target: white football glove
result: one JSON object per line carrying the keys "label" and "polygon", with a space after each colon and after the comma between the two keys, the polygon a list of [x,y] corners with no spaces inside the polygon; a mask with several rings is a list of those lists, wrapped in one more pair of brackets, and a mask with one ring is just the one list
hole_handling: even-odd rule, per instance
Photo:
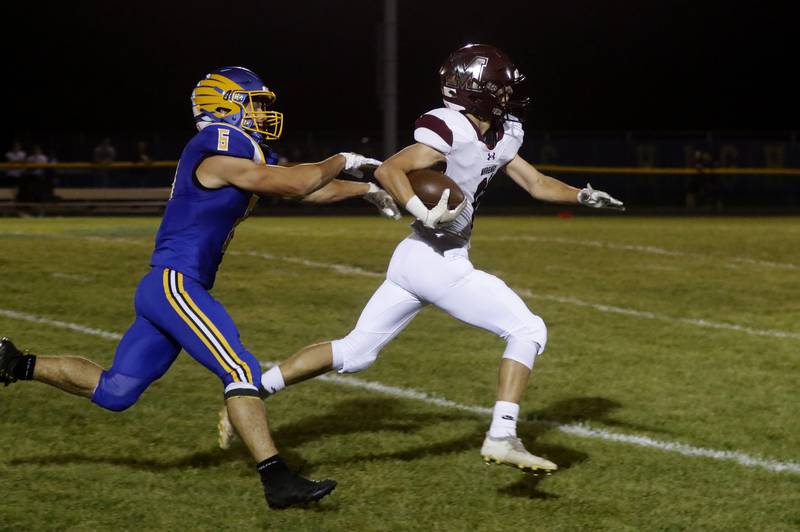
{"label": "white football glove", "polygon": [[457,218],[466,205],[466,199],[453,209],[448,209],[448,202],[450,194],[450,189],[445,189],[442,194],[438,203],[432,209],[428,209],[423,203],[419,197],[415,195],[408,201],[405,207],[407,211],[413,215],[423,223],[426,227],[435,228],[450,222]]}
{"label": "white football glove", "polygon": [[622,202],[614,198],[605,192],[593,189],[589,183],[587,183],[587,187],[580,190],[577,195],[577,200],[579,204],[595,208],[607,208],[625,211],[625,208]]}
{"label": "white football glove", "polygon": [[342,152],[339,154],[345,158],[345,165],[343,172],[359,179],[363,178],[364,174],[360,167],[369,166],[377,167],[381,165],[382,161],[366,157],[357,153],[347,152]]}
{"label": "white football glove", "polygon": [[440,219],[438,223],[439,226],[444,225],[453,221],[459,216],[465,207],[467,203],[466,197],[459,205],[452,209],[446,210]]}
{"label": "white football glove", "polygon": [[373,183],[369,183],[369,191],[362,197],[367,201],[371,203],[377,207],[382,216],[395,220],[399,220],[401,217],[401,213],[394,200],[391,195]]}

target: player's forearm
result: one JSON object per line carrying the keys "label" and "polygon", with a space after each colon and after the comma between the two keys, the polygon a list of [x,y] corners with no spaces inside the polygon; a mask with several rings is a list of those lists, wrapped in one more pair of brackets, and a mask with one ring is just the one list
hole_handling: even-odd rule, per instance
{"label": "player's forearm", "polygon": [[543,174],[539,174],[539,178],[528,190],[531,196],[542,201],[558,203],[576,204],[579,190],[559,180]]}
{"label": "player's forearm", "polygon": [[364,196],[369,190],[369,184],[351,181],[333,179],[329,183],[303,198],[303,202],[322,204],[341,201],[352,198]]}
{"label": "player's forearm", "polygon": [[307,163],[301,164],[291,167],[290,171],[293,179],[296,179],[296,188],[291,195],[300,199],[305,198],[326,185],[342,172],[345,166],[345,158],[340,155],[335,155],[322,161],[315,163]]}
{"label": "player's forearm", "polygon": [[390,164],[382,164],[375,172],[375,176],[378,181],[384,190],[388,191],[400,205],[406,205],[411,198],[415,196],[414,192],[406,174],[402,169]]}

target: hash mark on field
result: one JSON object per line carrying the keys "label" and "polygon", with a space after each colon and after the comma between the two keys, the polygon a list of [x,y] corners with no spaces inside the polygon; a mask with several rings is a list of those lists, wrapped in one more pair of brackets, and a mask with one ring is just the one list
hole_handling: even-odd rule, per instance
{"label": "hash mark on field", "polygon": [[[698,456],[721,460],[732,461],[748,467],[757,467],[773,472],[786,472],[800,474],[800,464],[795,462],[781,462],[776,460],[757,458],[737,451],[723,451],[692,446],[684,443],[657,440],[644,436],[617,433],[603,429],[594,428],[584,424],[561,424],[549,421],[532,419],[520,419],[525,423],[545,424],[569,435],[608,441],[625,443],[672,452],[686,456]],[[364,389],[392,396],[419,401],[441,407],[459,410],[481,415],[491,415],[492,408],[461,404],[444,398],[440,398],[414,389],[391,386],[379,382],[369,381],[333,374],[326,374],[316,378],[335,384]],[[93,328],[78,324],[45,318],[27,313],[4,309],[0,309],[0,316],[74,331],[111,340],[118,340],[123,336],[119,333]],[[262,362],[263,367],[273,366],[275,362]]]}

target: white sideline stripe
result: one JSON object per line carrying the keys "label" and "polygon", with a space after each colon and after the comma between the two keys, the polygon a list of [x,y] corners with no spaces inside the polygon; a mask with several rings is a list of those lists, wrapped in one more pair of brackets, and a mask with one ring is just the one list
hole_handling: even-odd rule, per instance
{"label": "white sideline stripe", "polygon": [[796,264],[770,261],[749,258],[716,256],[672,250],[656,246],[620,244],[602,241],[574,239],[559,237],[543,237],[526,235],[518,236],[502,236],[498,237],[480,236],[473,237],[473,240],[498,241],[520,241],[563,244],[575,246],[575,245],[595,248],[637,252],[664,256],[685,257],[691,257],[714,261],[721,264],[726,261],[731,263],[779,269],[798,270],[800,266]]}
{"label": "white sideline stripe", "polygon": [[5,309],[0,309],[0,316],[13,319],[48,325],[55,327],[73,330],[85,334],[113,340],[118,340],[122,338],[121,334],[83,326],[82,325],[45,318],[22,312]]}
{"label": "white sideline stripe", "polygon": [[[645,311],[589,302],[571,297],[535,293],[528,289],[513,289],[520,295],[527,298],[548,300],[566,304],[591,308],[601,312],[618,314],[673,323],[679,323],[704,328],[733,331],[753,336],[760,336],[780,338],[800,339],[800,333],[795,332],[769,329],[765,330],[752,328],[737,324],[717,322],[701,319],[673,317]],[[239,252],[234,254],[251,256],[271,260],[285,261],[306,266],[333,270],[340,273],[383,278],[384,274],[368,271],[358,267],[314,261],[293,257],[277,256],[266,253],[250,252],[243,253]]]}
{"label": "white sideline stripe", "polygon": [[[616,433],[602,429],[593,428],[583,424],[564,424],[532,419],[521,419],[520,422],[550,425],[562,432],[580,437],[625,443],[677,453],[686,456],[698,456],[721,460],[733,461],[748,467],[757,467],[774,472],[787,472],[800,474],[800,464],[793,462],[782,462],[775,460],[757,458],[737,451],[725,451],[696,447],[683,443],[660,441],[648,437]],[[450,400],[433,396],[424,392],[407,388],[395,387],[372,381],[365,381],[351,377],[326,374],[316,378],[336,384],[363,389],[391,396],[415,400],[442,407],[483,415],[491,415],[491,408],[461,404]],[[0,309],[0,316],[68,329],[85,334],[119,341],[121,334],[62,321],[49,319],[26,313],[4,309]],[[262,362],[263,367],[272,367],[275,362]]]}
{"label": "white sideline stripe", "polygon": [[[682,443],[657,440],[650,437],[617,433],[583,424],[564,424],[538,419],[521,418],[519,422],[550,426],[564,433],[579,437],[630,444],[679,454],[692,457],[697,456],[726,461],[733,461],[743,466],[760,468],[773,472],[786,472],[800,474],[800,463],[792,462],[781,462],[776,460],[757,458],[744,453],[733,451],[724,451],[693,446]],[[336,384],[371,391],[385,395],[418,401],[437,406],[481,415],[492,416],[492,408],[461,404],[447,399],[437,397],[418,390],[387,385],[373,381],[368,381],[346,376],[331,374],[322,374],[318,379]],[[272,367],[275,362],[261,363],[265,367]]]}

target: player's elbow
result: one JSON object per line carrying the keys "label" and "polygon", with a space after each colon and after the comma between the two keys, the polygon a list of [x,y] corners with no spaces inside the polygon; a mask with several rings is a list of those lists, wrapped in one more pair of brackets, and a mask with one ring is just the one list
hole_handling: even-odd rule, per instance
{"label": "player's elbow", "polygon": [[401,170],[389,163],[384,162],[373,172],[376,179],[384,188],[391,187],[391,184],[395,182],[398,172],[403,173]]}
{"label": "player's elbow", "polygon": [[375,178],[379,181],[383,182],[387,177],[388,170],[385,162],[375,169],[374,174]]}

